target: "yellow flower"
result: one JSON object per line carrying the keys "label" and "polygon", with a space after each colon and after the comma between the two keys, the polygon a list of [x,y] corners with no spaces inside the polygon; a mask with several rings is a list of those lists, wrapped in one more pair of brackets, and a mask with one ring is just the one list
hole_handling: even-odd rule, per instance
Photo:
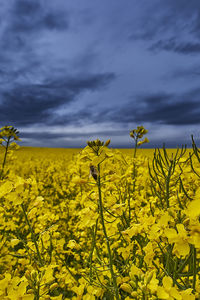
{"label": "yellow flower", "polygon": [[152,261],[155,255],[153,248],[152,242],[150,242],[142,249],[144,250],[146,255],[145,254],[144,261],[149,265],[153,264],[152,263]]}
{"label": "yellow flower", "polygon": [[49,284],[55,280],[54,276],[53,275],[54,270],[55,266],[53,265],[49,265],[48,267],[44,268],[44,274],[42,278],[41,284]]}
{"label": "yellow flower", "polygon": [[200,214],[200,188],[198,189],[197,190],[195,195],[195,199],[190,202],[187,208],[186,212],[190,218],[194,218],[194,219],[198,217]]}
{"label": "yellow flower", "polygon": [[11,192],[13,188],[13,183],[9,181],[7,181],[0,186],[0,198],[7,194]]}
{"label": "yellow flower", "polygon": [[141,276],[143,274],[142,270],[138,268],[138,267],[133,264],[131,267],[130,272],[130,278],[134,281],[135,280],[134,276],[136,275],[137,276]]}
{"label": "yellow flower", "polygon": [[19,239],[11,239],[11,246],[13,247],[17,245],[20,241]]}
{"label": "yellow flower", "polygon": [[10,281],[11,281],[11,274],[7,273],[6,272],[4,279],[0,280],[0,295],[3,295],[8,286]]}
{"label": "yellow flower", "polygon": [[158,280],[157,278],[156,280],[156,272],[154,271],[152,271],[153,275],[152,277],[149,277],[150,273],[148,276],[146,280],[147,280],[147,284],[148,288],[151,292],[151,293],[155,293],[157,290],[159,281]]}
{"label": "yellow flower", "polygon": [[168,239],[169,243],[173,244],[174,243],[175,245],[173,251],[178,257],[182,256],[184,257],[189,254],[190,250],[189,243],[188,244],[189,238],[183,224],[177,224],[176,227],[177,227],[178,233],[177,232],[175,229],[170,228],[165,230],[165,234]]}
{"label": "yellow flower", "polygon": [[168,276],[165,276],[162,281],[163,285],[162,288],[160,285],[157,290],[157,295],[159,299],[173,299],[182,300],[182,297],[175,287],[172,286],[173,284],[172,278]]}
{"label": "yellow flower", "polygon": [[183,291],[180,292],[181,296],[182,296],[182,300],[195,300],[195,296],[196,295],[192,294],[192,289],[190,288],[188,289],[187,289]]}
{"label": "yellow flower", "polygon": [[15,285],[15,282],[13,285],[9,287],[8,292],[8,296],[10,299],[21,300],[21,299],[26,293],[26,287],[28,286],[28,282],[22,282],[18,285]]}

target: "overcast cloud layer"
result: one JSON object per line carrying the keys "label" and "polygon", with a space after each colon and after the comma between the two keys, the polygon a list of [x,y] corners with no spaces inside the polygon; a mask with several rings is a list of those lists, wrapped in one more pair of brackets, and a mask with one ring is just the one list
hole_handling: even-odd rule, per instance
{"label": "overcast cloud layer", "polygon": [[150,147],[161,147],[164,141],[169,148],[184,144],[191,145],[190,136],[193,132],[198,142],[200,135],[200,7],[200,0],[169,0],[165,1],[155,0],[133,0],[129,1],[103,0],[2,0],[0,14],[0,125],[13,125],[21,131],[22,145],[48,147],[83,147],[87,140],[97,138],[104,139],[111,138],[111,147],[132,147],[132,141],[129,136],[129,131],[139,125],[144,125],[149,131]]}

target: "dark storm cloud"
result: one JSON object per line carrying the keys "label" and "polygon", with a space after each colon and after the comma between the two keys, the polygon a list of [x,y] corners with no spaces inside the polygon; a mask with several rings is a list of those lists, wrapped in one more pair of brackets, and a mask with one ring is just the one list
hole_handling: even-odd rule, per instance
{"label": "dark storm cloud", "polygon": [[114,131],[116,130],[100,131],[96,130],[95,132],[91,132],[93,131],[86,133],[85,132],[61,133],[62,132],[57,133],[49,131],[50,132],[37,132],[33,131],[25,132],[20,133],[20,138],[43,140],[53,140],[61,138],[70,138],[70,139],[74,138],[76,138],[74,139],[83,137],[86,139],[92,137],[90,136],[95,136],[99,137],[104,136],[119,136],[124,134],[124,131],[122,130]]}
{"label": "dark storm cloud", "polygon": [[164,124],[171,125],[185,125],[200,124],[199,114],[200,112],[200,99],[195,100],[190,97],[193,95],[188,95],[189,99],[177,99],[176,96],[168,95],[160,95],[156,96],[149,96],[144,99],[144,104],[146,104],[145,108],[137,109],[135,113],[135,118],[136,122],[148,122]]}
{"label": "dark storm cloud", "polygon": [[110,122],[114,124],[123,124],[136,123],[141,124],[146,123],[168,125],[196,125],[200,124],[200,89],[196,89],[182,95],[165,93],[165,92],[135,97],[126,105],[109,110],[103,108],[99,111],[96,111],[92,108],[86,107],[77,113],[62,116],[57,122],[58,125],[62,125],[72,122],[77,122],[86,120],[89,123],[94,123],[99,124],[102,122]]}
{"label": "dark storm cloud", "polygon": [[180,0],[170,0],[163,2],[155,1],[150,3],[141,20],[130,35],[130,40],[142,40],[148,44],[147,49],[158,53],[161,50],[184,54],[199,54],[200,50],[200,1],[195,0],[190,1]]}
{"label": "dark storm cloud", "polygon": [[10,28],[14,31],[19,32],[31,32],[36,31],[39,29],[56,29],[63,30],[69,27],[69,21],[68,14],[60,9],[53,10],[49,10],[48,5],[41,5],[42,1],[20,0],[16,0],[14,7],[11,12],[12,12],[12,17],[11,15],[12,20]]}
{"label": "dark storm cloud", "polygon": [[200,52],[200,41],[199,43],[185,42],[177,42],[173,37],[172,39],[166,40],[165,41],[161,40],[158,41],[152,45],[149,49],[154,51],[159,52],[160,50],[171,51],[178,53],[185,54],[199,54]]}
{"label": "dark storm cloud", "polygon": [[163,80],[167,80],[176,79],[185,79],[190,80],[199,79],[200,75],[200,65],[194,64],[196,65],[194,65],[187,67],[181,66],[176,69],[174,69],[171,71],[167,73],[163,76]]}
{"label": "dark storm cloud", "polygon": [[[34,42],[33,38],[38,38],[43,30],[50,31],[55,30],[62,31],[68,29],[69,25],[69,16],[67,12],[60,9],[53,9],[46,5],[42,4],[42,2],[37,0],[34,1],[30,0],[15,0],[11,6],[8,5],[6,16],[5,19],[5,11],[1,10],[0,16],[4,23],[0,43],[1,49],[7,51],[13,51],[13,54],[19,51],[30,51],[32,46]],[[6,58],[6,54],[4,53],[2,61]]]}
{"label": "dark storm cloud", "polygon": [[[0,14],[4,21],[4,25],[0,34],[0,45],[2,50],[0,54],[0,119],[2,124],[12,124],[15,126],[29,126],[37,124],[47,124],[53,126],[59,124],[64,125],[86,119],[90,117],[90,113],[85,110],[78,113],[79,109],[72,114],[65,113],[63,118],[56,112],[62,108],[67,111],[67,105],[78,99],[78,96],[85,91],[97,91],[103,88],[112,81],[115,77],[114,73],[104,71],[92,72],[88,69],[89,61],[94,60],[92,50],[87,52],[87,60],[86,67],[82,67],[81,71],[77,72],[80,62],[81,55],[74,61],[72,58],[73,71],[69,68],[64,55],[66,48],[62,51],[62,46],[65,45],[65,37],[70,29],[70,16],[65,5],[55,5],[51,0],[47,6],[43,1],[33,0],[16,0],[6,3],[4,10]],[[63,38],[59,48],[54,41],[58,36]],[[48,57],[48,51],[52,51]],[[62,55],[60,59],[58,52]],[[4,13],[7,19],[3,18]]]}
{"label": "dark storm cloud", "polygon": [[[5,88],[5,84],[9,84],[10,92],[15,89],[16,81],[20,78],[19,90],[21,85],[28,86],[31,80],[36,81],[43,75],[45,67],[48,63],[49,68],[55,64],[53,56],[51,62],[48,61],[48,55],[44,56],[43,53],[47,52],[46,48],[49,42],[54,40],[57,33],[68,31],[69,27],[69,15],[66,9],[62,9],[61,7],[53,7],[50,5],[45,5],[44,1],[33,0],[15,0],[13,1],[7,1],[0,11],[0,20],[2,21],[2,25],[0,28],[0,45],[1,49],[0,56],[0,91]],[[44,41],[40,43],[40,39],[44,39]],[[54,77],[59,75],[54,73]],[[44,74],[45,78],[48,75]],[[47,72],[50,73],[49,69]]]}
{"label": "dark storm cloud", "polygon": [[[59,139],[61,147],[63,140],[70,144],[74,136],[78,147],[80,139],[85,140],[94,135],[103,136],[110,135],[118,138],[120,145],[125,141],[123,131],[117,132],[116,127],[126,130],[130,126],[149,122],[150,126],[159,124],[168,129],[172,125],[183,130],[184,125],[198,125],[200,108],[199,89],[193,90],[197,83],[198,65],[197,57],[200,53],[200,1],[194,0],[169,0],[165,1],[155,0],[135,0],[125,3],[118,1],[47,0],[4,0],[1,5],[0,14],[0,121],[2,125],[10,124],[18,127],[27,143],[38,142],[34,145],[45,145],[44,140],[51,144],[51,140]],[[81,134],[59,133],[59,128],[63,128],[65,132],[81,129]],[[50,132],[44,133],[34,133],[35,128]],[[111,128],[110,133],[102,131],[101,128]],[[184,85],[177,79],[181,77],[184,81]],[[23,135],[23,129],[30,132]]]}
{"label": "dark storm cloud", "polygon": [[[159,36],[163,36],[163,35],[167,30],[168,32],[170,27],[169,24],[173,27],[173,19],[172,15],[163,15],[163,13],[158,11],[158,13],[156,19],[155,16],[155,12],[154,11],[150,12],[139,21],[132,30],[132,31],[129,36],[129,39],[133,41],[139,40],[143,40],[147,42],[152,41],[158,37]],[[153,14],[151,18],[150,19],[149,14]]]}
{"label": "dark storm cloud", "polygon": [[111,120],[115,122],[126,123],[134,123],[132,122],[140,123],[149,122],[153,124],[178,125],[189,125],[200,124],[200,89],[196,89],[183,95],[179,95],[163,93],[150,95],[146,96],[141,96],[134,100],[124,107],[111,113],[105,113],[101,116],[102,118],[104,114],[104,120]]}
{"label": "dark storm cloud", "polygon": [[[106,73],[104,74],[84,75],[84,77],[69,78],[50,80],[43,84],[31,84],[19,85],[2,93],[2,101],[0,104],[0,118],[1,122],[11,123],[16,126],[23,125],[28,125],[40,123],[43,124],[54,123],[51,125],[56,125],[55,122],[59,123],[59,119],[56,121],[55,111],[57,109],[71,102],[81,93],[87,90],[94,91],[104,87],[116,77],[113,73]],[[65,125],[71,120],[65,118]],[[77,119],[81,116],[77,114]]]}

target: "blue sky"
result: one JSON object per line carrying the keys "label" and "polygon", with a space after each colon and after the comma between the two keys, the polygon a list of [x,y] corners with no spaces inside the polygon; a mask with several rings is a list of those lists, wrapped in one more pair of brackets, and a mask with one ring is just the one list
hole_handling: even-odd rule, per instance
{"label": "blue sky", "polygon": [[131,147],[133,142],[129,136],[129,131],[141,124],[148,129],[149,147],[161,147],[164,141],[168,147],[175,147],[182,144],[192,145],[190,136],[193,132],[197,142],[200,136],[200,32],[200,0],[194,0],[122,0],[55,0],[2,0],[0,14],[0,125],[14,125],[21,133],[22,145],[27,146],[54,147],[83,147],[87,141],[98,138],[104,140],[111,138],[111,147]]}

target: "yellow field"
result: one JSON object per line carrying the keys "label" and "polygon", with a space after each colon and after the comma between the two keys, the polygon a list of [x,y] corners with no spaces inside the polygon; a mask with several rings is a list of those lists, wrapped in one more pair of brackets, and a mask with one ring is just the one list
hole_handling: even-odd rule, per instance
{"label": "yellow field", "polygon": [[[200,225],[199,221],[200,211],[199,197],[200,193],[200,164],[194,152],[190,162],[187,152],[193,152],[192,148],[182,155],[175,156],[177,149],[169,149],[153,157],[154,149],[138,149],[135,159],[133,157],[134,149],[110,149],[97,141],[83,149],[57,149],[22,147],[8,157],[0,182],[0,247],[1,251],[0,262],[0,300],[75,299],[82,300],[142,299],[171,299],[190,300],[199,299],[200,291]],[[2,150],[0,154],[3,162],[4,153]]]}
{"label": "yellow field", "polygon": [[[151,158],[153,158],[154,153],[155,149],[138,149],[137,152],[138,150],[138,155],[141,156],[145,156]],[[122,152],[122,153],[126,155],[133,156],[134,150],[132,149],[120,149],[118,150]],[[168,148],[167,151],[170,157],[173,152],[175,155],[176,149],[174,148],[175,149],[170,148]],[[192,149],[187,149],[186,151],[186,155],[188,155],[188,153],[192,151]]]}
{"label": "yellow field", "polygon": [[[28,147],[20,147],[15,154],[18,159],[22,159],[23,161],[26,157],[26,159],[30,159],[32,157],[37,157],[41,158],[43,157],[48,158],[46,157],[57,158],[67,157],[71,158],[74,155],[78,153],[83,149],[79,148],[48,148]],[[155,150],[156,149],[138,149],[138,155],[141,156],[145,156],[151,158],[153,158],[153,154]],[[132,149],[115,149],[118,150],[123,153],[122,154],[130,156],[133,156],[134,150]],[[176,152],[176,149],[167,149],[169,155]],[[191,149],[187,149],[186,154],[187,154],[193,150]],[[0,149],[1,152],[3,150],[1,149]]]}

